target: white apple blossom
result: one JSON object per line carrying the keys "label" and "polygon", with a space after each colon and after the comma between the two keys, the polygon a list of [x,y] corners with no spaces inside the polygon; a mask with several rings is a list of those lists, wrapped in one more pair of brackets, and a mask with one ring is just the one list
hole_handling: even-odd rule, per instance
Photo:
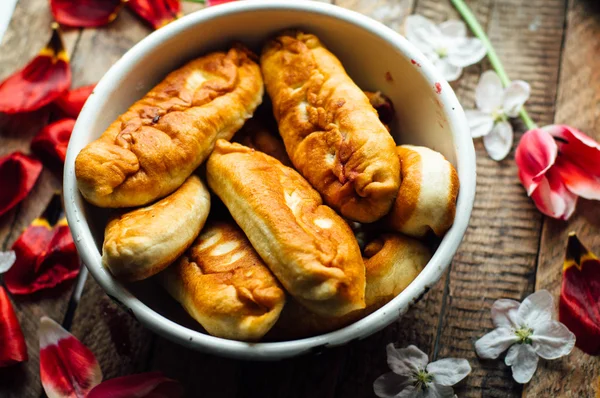
{"label": "white apple blossom", "polygon": [[477,63],[486,55],[486,50],[481,40],[467,36],[467,31],[464,22],[457,20],[449,20],[437,25],[428,19],[420,15],[411,15],[406,18],[405,27],[405,37],[430,59],[446,80],[453,81],[459,78],[464,67]]}
{"label": "white apple blossom", "polygon": [[521,303],[515,300],[505,299],[497,300],[493,305],[491,311],[493,322],[496,328],[478,340],[475,344],[476,352],[481,358],[492,359],[498,358],[501,353],[508,349],[505,359],[506,365],[511,367],[514,380],[520,383],[526,383],[530,381],[537,367],[538,357],[551,360],[567,355],[571,352],[575,343],[575,335],[563,324],[552,319],[553,299],[548,290],[540,290],[530,295]]}
{"label": "white apple blossom", "polygon": [[511,150],[513,142],[513,130],[508,118],[517,117],[523,105],[530,96],[530,86],[527,82],[519,80],[512,81],[508,87],[504,88],[498,75],[490,69],[482,74],[476,88],[475,95],[477,110],[466,110],[465,113],[467,117],[473,138],[483,137],[483,142],[487,152],[492,159],[499,161],[505,158]]}
{"label": "white apple blossom", "polygon": [[0,252],[0,274],[7,272],[12,266],[15,263],[16,259],[16,254],[14,251],[10,250],[5,252]]}
{"label": "white apple blossom", "polygon": [[451,398],[455,397],[452,386],[462,380],[471,372],[471,368],[467,360],[453,358],[443,359],[430,363],[426,354],[413,345],[397,350],[391,342],[387,347],[387,362],[392,371],[381,376],[374,382],[374,392],[378,397],[389,398],[429,398]]}

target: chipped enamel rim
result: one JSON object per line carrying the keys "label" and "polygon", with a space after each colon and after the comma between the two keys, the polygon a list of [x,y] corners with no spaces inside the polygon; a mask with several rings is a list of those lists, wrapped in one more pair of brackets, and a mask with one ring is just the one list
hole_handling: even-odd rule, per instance
{"label": "chipped enamel rim", "polygon": [[[327,4],[310,1],[293,2],[264,0],[260,1],[247,0],[208,8],[188,15],[152,33],[133,47],[108,71],[95,88],[95,94],[87,101],[75,126],[68,148],[64,172],[64,197],[67,219],[83,261],[96,280],[105,290],[107,294],[124,305],[144,325],[158,334],[175,342],[193,349],[232,358],[258,360],[275,360],[323,350],[328,347],[340,346],[354,340],[365,338],[391,324],[439,280],[449,265],[461,242],[469,222],[475,196],[476,166],[474,149],[464,112],[452,89],[426,57],[403,37],[382,24],[356,12]],[[74,164],[77,153],[86,144],[85,135],[90,120],[95,120],[94,114],[121,78],[134,68],[142,57],[167,39],[185,33],[189,28],[214,18],[258,10],[286,10],[307,12],[324,15],[356,25],[390,44],[405,56],[421,64],[420,73],[436,88],[452,132],[457,155],[457,171],[461,182],[454,225],[445,236],[427,266],[405,290],[382,308],[362,319],[346,327],[330,333],[303,339],[281,342],[248,343],[223,339],[189,329],[166,318],[154,311],[130,293],[102,267],[101,254],[97,249],[86,219],[82,216],[83,200],[77,189],[74,171]]]}

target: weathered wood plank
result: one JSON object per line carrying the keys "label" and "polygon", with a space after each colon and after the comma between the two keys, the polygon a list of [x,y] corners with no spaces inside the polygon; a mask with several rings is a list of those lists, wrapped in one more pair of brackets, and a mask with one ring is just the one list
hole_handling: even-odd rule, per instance
{"label": "weathered wood plank", "polygon": [[[57,288],[26,296],[12,297],[16,313],[24,333],[28,349],[29,360],[25,363],[0,371],[0,397],[39,397],[42,389],[39,379],[39,366],[38,323],[41,316],[46,315],[61,321],[66,311],[68,301],[73,287],[73,283],[66,283]],[[0,81],[24,66],[34,57],[47,42],[50,36],[51,15],[46,0],[22,0],[17,3],[14,14],[0,49]],[[0,218],[0,245],[3,250],[8,249],[33,219],[41,214],[55,191],[60,190],[60,177],[44,169],[31,194],[19,205]],[[11,115],[0,114],[0,157],[17,150],[29,153],[29,143],[48,119],[48,111],[44,109],[29,114]],[[67,51],[72,54],[80,30],[72,30],[63,34]]]}
{"label": "weathered wood plank", "polygon": [[[507,160],[497,163],[487,156],[480,141],[476,143],[477,159],[477,194],[470,225],[460,249],[454,260],[450,276],[447,312],[442,321],[438,357],[463,357],[470,361],[473,371],[457,392],[459,396],[519,396],[521,389],[512,379],[510,370],[500,361],[480,361],[474,351],[474,342],[492,327],[489,309],[495,300],[502,297],[521,299],[533,291],[536,261],[539,246],[541,216],[527,198],[519,182],[513,151]],[[481,21],[487,22],[487,31],[511,78],[527,80],[533,88],[528,108],[535,120],[542,124],[547,123],[553,119],[561,46],[565,19],[564,0],[538,0],[526,2],[514,0],[470,2]],[[463,105],[468,109],[474,106],[474,88],[478,79],[478,74],[465,76],[458,84],[457,91]],[[518,121],[515,125],[515,146],[525,127]],[[437,11],[446,17],[456,18],[455,10]],[[436,2],[432,9],[448,7]],[[490,68],[485,61],[483,70]]]}
{"label": "weathered wood plank", "polygon": [[[600,4],[592,1],[573,0],[569,2],[567,30],[561,67],[555,123],[571,125],[585,132],[600,142],[600,60],[598,56],[600,52]],[[535,289],[548,289],[558,302],[562,277],[562,269],[568,233],[574,230],[586,246],[600,255],[600,205],[593,201],[580,200],[574,216],[567,222],[546,218],[543,226]],[[525,390],[524,397],[552,396],[593,397],[600,393],[598,378],[600,371],[600,358],[587,355],[575,347],[570,356],[553,361],[540,361],[540,365],[532,381]]]}

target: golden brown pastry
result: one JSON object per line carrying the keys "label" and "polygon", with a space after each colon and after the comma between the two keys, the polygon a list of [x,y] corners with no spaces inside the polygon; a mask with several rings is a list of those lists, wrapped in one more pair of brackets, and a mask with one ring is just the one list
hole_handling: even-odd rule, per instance
{"label": "golden brown pastry", "polygon": [[210,210],[210,194],[198,176],[192,175],[175,192],[151,205],[133,210],[111,218],[106,226],[102,257],[103,263],[115,277],[130,281],[145,279],[163,270],[181,255],[192,243],[204,225]]}
{"label": "golden brown pastry", "polygon": [[261,67],[266,87],[273,104],[273,111],[289,156],[295,167],[323,196],[325,202],[347,218],[361,222],[373,222],[389,212],[399,187],[400,163],[394,154],[395,143],[366,96],[347,75],[339,60],[322,45],[316,36],[300,32],[285,33],[267,43],[261,55]]}
{"label": "golden brown pastry", "polygon": [[366,308],[358,310],[341,317],[323,317],[311,312],[294,301],[290,299],[270,335],[274,339],[289,339],[307,337],[332,331],[348,325],[375,311],[398,295],[415,279],[430,259],[431,255],[427,247],[417,240],[397,234],[384,234],[365,245],[364,260],[366,271],[366,292],[365,296]]}
{"label": "golden brown pastry", "polygon": [[275,278],[252,247],[244,234],[231,220],[230,222],[209,222],[200,235],[188,250],[177,262],[160,274],[161,281],[167,290],[186,310],[195,319],[212,335],[224,338],[247,341],[256,341],[263,337],[277,320],[285,303],[285,293]]}
{"label": "golden brown pastry", "polygon": [[283,164],[292,168],[292,164],[288,156],[283,142],[277,134],[271,131],[265,122],[253,118],[247,121],[240,131],[235,135],[235,141],[250,148],[260,151],[279,160]]}
{"label": "golden brown pastry", "polygon": [[192,61],[173,72],[109,126],[99,139],[87,145],[76,158],[75,169],[79,189],[88,202],[101,207],[129,207],[145,205],[174,191],[208,157],[217,138],[230,139],[262,101],[263,85],[260,69],[250,51],[239,45],[226,52],[215,52]]}
{"label": "golden brown pastry", "polygon": [[405,234],[416,237],[422,237],[432,230],[436,236],[443,236],[453,223],[456,209],[456,202],[459,189],[459,182],[456,170],[441,154],[428,148],[408,145],[397,146],[397,151],[402,167],[401,178],[402,182],[394,205],[387,219],[392,228]]}
{"label": "golden brown pastry", "polygon": [[365,272],[359,248],[350,228],[332,209],[324,205],[318,193],[293,169],[282,165],[279,161],[263,153],[236,143],[219,140],[207,163],[207,180],[210,187],[221,199],[264,261],[289,293],[303,305],[320,314],[334,316],[339,316],[364,307]]}

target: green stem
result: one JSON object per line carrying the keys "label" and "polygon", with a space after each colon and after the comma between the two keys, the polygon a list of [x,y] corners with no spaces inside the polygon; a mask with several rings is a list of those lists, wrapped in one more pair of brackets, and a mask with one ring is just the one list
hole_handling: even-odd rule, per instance
{"label": "green stem", "polygon": [[[498,75],[502,83],[505,87],[510,84],[510,80],[504,69],[504,68],[485,32],[470,9],[464,2],[463,0],[450,0],[454,6],[458,11],[472,31],[475,36],[481,40],[487,51],[488,58],[493,68]],[[520,116],[528,129],[538,128],[537,126],[526,111],[524,107],[521,107]]]}

